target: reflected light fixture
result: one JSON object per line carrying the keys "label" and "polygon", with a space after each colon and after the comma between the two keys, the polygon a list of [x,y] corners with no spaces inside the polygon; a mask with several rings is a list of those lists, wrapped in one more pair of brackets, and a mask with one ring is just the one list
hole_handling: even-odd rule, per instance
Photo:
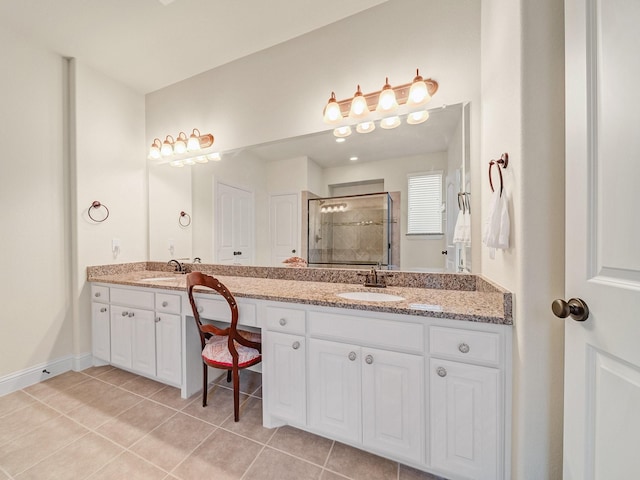
{"label": "reflected light fixture", "polygon": [[163,143],[159,138],[155,138],[149,150],[148,159],[155,160],[166,159],[170,166],[179,167],[186,165],[193,165],[197,163],[206,163],[209,159],[206,154],[200,150],[213,146],[214,138],[212,134],[201,134],[198,129],[194,129],[189,137],[182,130],[177,136],[175,140],[171,135],[167,135]]}
{"label": "reflected light fixture", "polygon": [[342,137],[336,138],[336,143],[342,143],[346,141],[346,138]]}
{"label": "reflected light fixture", "polygon": [[346,126],[337,127],[333,132],[334,136],[340,138],[347,137],[351,135],[352,131],[350,126],[346,125]]}
{"label": "reflected light fixture", "polygon": [[375,124],[373,121],[364,121],[366,122],[359,123],[356,127],[356,131],[359,133],[369,133],[376,129]]}
{"label": "reflected light fixture", "polygon": [[380,127],[384,129],[392,129],[398,127],[401,123],[399,116],[391,116],[393,117],[389,117],[383,118],[380,122]]}
{"label": "reflected light fixture", "polygon": [[426,110],[420,110],[422,111],[411,112],[407,117],[407,123],[413,125],[419,124],[424,122],[425,121],[429,118],[429,112]]}

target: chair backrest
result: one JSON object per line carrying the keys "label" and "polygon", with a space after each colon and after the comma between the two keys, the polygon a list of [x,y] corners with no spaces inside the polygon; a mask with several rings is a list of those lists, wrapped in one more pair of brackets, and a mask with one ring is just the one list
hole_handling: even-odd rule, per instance
{"label": "chair backrest", "polygon": [[[229,336],[233,339],[237,338],[238,307],[234,297],[224,284],[214,277],[200,272],[192,272],[187,275],[186,281],[188,297],[192,308],[194,318],[197,324],[198,329],[200,336],[203,349],[207,339],[213,334],[223,336]],[[225,298],[230,308],[231,313],[230,326],[223,329],[219,328],[212,324],[207,324],[203,326],[193,295],[193,291],[194,287],[205,287],[214,290]]]}

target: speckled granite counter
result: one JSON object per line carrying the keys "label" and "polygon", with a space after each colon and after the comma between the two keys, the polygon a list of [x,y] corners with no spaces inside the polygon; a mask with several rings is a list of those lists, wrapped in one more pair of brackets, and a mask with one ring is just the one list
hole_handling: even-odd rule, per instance
{"label": "speckled granite counter", "polygon": [[[259,267],[242,267],[215,265],[189,265],[186,267],[214,275],[227,286],[234,295],[239,297],[362,310],[509,325],[513,323],[511,294],[481,277],[474,275],[460,275],[394,272],[385,289],[363,287],[356,271],[327,269],[298,269]],[[87,279],[91,282],[185,291],[186,285],[186,275],[175,274],[162,263],[150,262],[141,262],[128,264],[87,267]],[[363,292],[368,291],[383,293],[404,297],[402,301],[390,302],[350,300],[336,295],[343,292]]]}

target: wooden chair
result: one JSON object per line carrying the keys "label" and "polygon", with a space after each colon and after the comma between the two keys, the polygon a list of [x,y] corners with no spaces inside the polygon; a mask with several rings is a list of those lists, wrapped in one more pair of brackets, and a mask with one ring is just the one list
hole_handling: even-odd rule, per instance
{"label": "wooden chair", "polygon": [[[207,406],[208,374],[208,366],[227,370],[227,382],[233,377],[234,405],[234,421],[239,422],[239,370],[261,362],[261,334],[237,329],[238,315],[238,307],[235,299],[227,287],[214,277],[198,272],[194,272],[187,275],[187,292],[201,340],[203,368],[203,407]],[[193,287],[204,287],[214,290],[225,298],[230,308],[230,326],[222,329],[210,324],[201,322],[200,317],[193,295]]]}

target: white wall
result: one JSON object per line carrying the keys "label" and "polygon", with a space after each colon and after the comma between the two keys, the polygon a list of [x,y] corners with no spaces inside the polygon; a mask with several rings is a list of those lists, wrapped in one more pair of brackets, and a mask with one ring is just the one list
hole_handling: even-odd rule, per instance
{"label": "white wall", "polygon": [[0,297],[3,307],[0,316],[0,378],[57,359],[71,355],[73,334],[70,284],[71,268],[68,253],[71,242],[69,222],[68,163],[65,139],[67,106],[66,87],[67,64],[61,57],[32,46],[21,38],[0,29],[0,61],[4,67],[0,79],[0,142],[2,149],[0,160],[0,211],[2,266],[0,270]]}
{"label": "white wall", "polygon": [[[564,157],[563,2],[559,0],[544,0],[540,2],[514,2],[510,0],[483,0],[482,5],[482,160],[479,171],[485,170],[489,161],[508,151],[511,161],[504,173],[505,190],[510,203],[511,228],[511,249],[497,254],[495,260],[488,258],[486,247],[482,249],[482,273],[515,293],[513,420],[513,443],[512,470],[514,479],[558,479],[562,477],[562,428],[563,322],[555,318],[550,311],[551,300],[564,297]],[[481,186],[483,214],[487,212],[490,191],[487,178],[483,175]]]}

